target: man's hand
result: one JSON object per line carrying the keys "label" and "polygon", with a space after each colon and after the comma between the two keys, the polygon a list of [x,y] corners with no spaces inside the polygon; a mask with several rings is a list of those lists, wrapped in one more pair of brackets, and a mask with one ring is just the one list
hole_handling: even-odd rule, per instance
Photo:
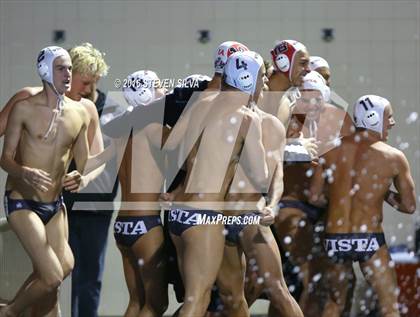
{"label": "man's hand", "polygon": [[47,192],[52,185],[52,179],[50,178],[50,174],[42,170],[34,168],[27,167],[23,167],[23,170],[22,177],[25,183],[33,187],[34,189],[39,190],[43,192]]}
{"label": "man's hand", "polygon": [[391,190],[388,190],[387,192],[384,200],[393,208],[398,210],[399,207],[401,203],[401,199],[399,194]]}
{"label": "man's hand", "polygon": [[305,138],[303,137],[303,133],[301,132],[298,140],[307,151],[310,155],[312,159],[314,159],[318,157],[318,141],[316,141],[316,139],[312,137],[310,138]]}
{"label": "man's hand", "polygon": [[275,217],[275,213],[273,209],[271,207],[265,206],[262,210],[258,211],[260,212],[260,224],[264,226],[269,226],[274,223]]}
{"label": "man's hand", "polygon": [[63,185],[64,189],[71,192],[71,193],[75,193],[81,190],[87,186],[86,178],[82,176],[77,170],[73,170],[72,172],[66,174],[63,179]]}
{"label": "man's hand", "polygon": [[172,201],[174,200],[175,196],[175,194],[171,193],[162,193],[161,195],[160,193],[159,200],[161,208],[168,210],[170,209],[172,205]]}

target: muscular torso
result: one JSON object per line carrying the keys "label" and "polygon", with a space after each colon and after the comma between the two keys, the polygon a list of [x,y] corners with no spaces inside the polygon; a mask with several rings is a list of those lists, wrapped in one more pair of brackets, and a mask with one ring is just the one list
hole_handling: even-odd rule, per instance
{"label": "muscular torso", "polygon": [[15,158],[16,162],[21,165],[30,167],[40,169],[48,173],[53,181],[52,187],[46,192],[41,192],[26,184],[23,180],[9,176],[6,185],[7,190],[12,190],[11,198],[23,198],[49,202],[55,200],[58,196],[62,189],[62,179],[70,162],[72,146],[83,129],[87,129],[88,119],[88,114],[81,104],[73,101],[69,98],[65,98],[62,113],[56,120],[56,133],[52,133],[45,141],[43,137],[47,130],[53,114],[52,110],[44,105],[38,94],[29,98],[25,101],[28,107],[23,120],[23,127]]}
{"label": "muscular torso", "polygon": [[358,232],[382,232],[382,207],[385,196],[394,178],[398,173],[395,149],[383,142],[355,141],[353,136],[344,137],[341,146],[328,153],[325,157],[328,169],[326,174],[331,174],[329,181],[330,185],[328,191],[329,201],[326,232],[335,233]]}
{"label": "muscular torso", "polygon": [[[235,202],[237,205],[238,210],[230,210],[226,213],[233,214],[240,214],[252,210],[257,210],[258,203],[266,204],[262,197],[262,193],[257,191],[247,176],[243,168],[239,165],[235,174],[226,199],[230,203]],[[277,142],[280,149],[281,142],[278,132],[274,125],[273,120],[277,120],[275,117],[258,109],[259,113],[263,116],[261,127],[262,127],[262,141],[266,151],[266,156],[269,155],[266,150],[272,147],[269,145]],[[267,190],[274,175],[275,166],[273,160],[267,160],[269,176],[266,186]],[[241,205],[244,208],[241,210]]]}
{"label": "muscular torso", "polygon": [[123,202],[138,203],[138,208],[134,208],[130,210],[129,206],[120,210],[120,215],[132,215],[137,214],[144,215],[160,213],[157,207],[159,196],[162,191],[163,177],[162,171],[163,165],[163,156],[159,148],[148,139],[146,131],[150,126],[148,126],[137,132],[129,139],[124,153],[119,171],[119,177],[121,185],[122,198]]}
{"label": "muscular torso", "polygon": [[177,195],[176,200],[182,201],[187,205],[197,206],[193,202],[203,202],[202,209],[203,209],[215,202],[218,206],[222,207],[229,186],[233,178],[245,137],[245,130],[246,120],[250,120],[241,108],[231,108],[224,106],[223,101],[213,100],[199,105],[192,114],[184,140],[184,150],[189,153],[186,162],[187,173],[184,188],[184,192]]}

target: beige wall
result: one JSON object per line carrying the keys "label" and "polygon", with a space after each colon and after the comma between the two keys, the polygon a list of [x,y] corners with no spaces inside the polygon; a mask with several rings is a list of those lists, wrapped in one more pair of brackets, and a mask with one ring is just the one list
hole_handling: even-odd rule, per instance
{"label": "beige wall", "polygon": [[[311,54],[325,57],[330,63],[332,70],[333,89],[351,105],[357,97],[367,93],[381,94],[390,99],[393,105],[398,124],[392,133],[390,142],[397,147],[406,142],[409,146],[404,151],[408,156],[416,183],[420,183],[419,165],[420,155],[420,122],[406,124],[406,118],[413,112],[419,112],[420,96],[420,64],[419,59],[420,1],[193,1],[31,1],[3,1],[0,6],[0,105],[4,104],[18,88],[29,85],[38,85],[40,81],[35,72],[34,60],[41,47],[51,45],[52,29],[66,29],[67,39],[61,46],[68,47],[88,40],[107,54],[106,58],[111,67],[108,77],[101,81],[100,86],[105,90],[113,90],[113,81],[117,78],[123,78],[130,72],[145,68],[156,70],[162,78],[181,78],[192,73],[202,73],[211,74],[213,52],[218,43],[227,40],[238,40],[267,58],[275,40],[290,38],[299,40],[306,44]],[[126,296],[118,254],[111,237],[108,254],[101,314],[121,313],[125,304]],[[385,225],[388,242],[393,244],[408,242],[411,246],[415,216],[401,215],[387,207],[385,211]],[[335,28],[335,40],[329,44],[321,41],[321,28]],[[210,29],[212,38],[211,42],[204,45],[197,42],[198,29]],[[4,173],[1,172],[0,188],[4,183]]]}

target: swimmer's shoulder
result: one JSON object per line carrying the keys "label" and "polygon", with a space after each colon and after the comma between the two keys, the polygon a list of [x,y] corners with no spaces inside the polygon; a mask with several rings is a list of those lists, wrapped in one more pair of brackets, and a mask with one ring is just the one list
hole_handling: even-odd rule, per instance
{"label": "swimmer's shoulder", "polygon": [[39,87],[25,87],[20,90],[17,94],[19,94],[23,96],[23,97],[26,96],[26,98],[32,96],[33,96],[39,93],[43,90],[43,87],[41,86],[37,86]]}
{"label": "swimmer's shoulder", "polygon": [[72,113],[79,115],[83,122],[89,122],[90,120],[90,114],[86,106],[85,107],[85,102],[73,100],[67,97],[65,97],[66,104],[66,108]]}
{"label": "swimmer's shoulder", "polygon": [[13,103],[16,103],[20,101],[36,95],[42,91],[43,89],[43,87],[25,87],[21,89],[9,100]]}
{"label": "swimmer's shoulder", "polygon": [[280,120],[280,119],[273,115],[265,112],[263,112],[263,117],[262,124],[263,130],[266,125],[269,130],[270,130],[276,133],[277,136],[285,136],[286,134],[285,128],[283,124]]}
{"label": "swimmer's shoulder", "polygon": [[98,117],[98,112],[96,106],[92,100],[85,98],[81,98],[81,100],[79,101],[85,108],[87,112],[92,119],[97,119]]}
{"label": "swimmer's shoulder", "polygon": [[386,157],[394,160],[395,161],[405,160],[406,158],[405,154],[400,150],[384,142],[378,142],[380,147],[380,151],[387,155],[386,156]]}
{"label": "swimmer's shoulder", "polygon": [[30,97],[22,100],[20,100],[15,103],[11,112],[10,118],[18,118],[22,119],[29,118],[33,118],[34,116],[34,112],[36,104],[35,100],[32,100],[33,96]]}
{"label": "swimmer's shoulder", "polygon": [[94,103],[89,99],[85,98],[81,98],[78,102],[89,110],[95,110],[96,112],[96,107]]}
{"label": "swimmer's shoulder", "polygon": [[216,91],[212,91],[202,96],[200,96],[200,99],[195,102],[190,108],[186,110],[187,113],[190,112],[190,120],[194,120],[202,118],[206,116],[212,107],[217,106],[217,100],[216,98],[218,94]]}
{"label": "swimmer's shoulder", "polygon": [[15,106],[19,106],[20,108],[24,106],[29,106],[33,107],[40,106],[46,106],[46,104],[45,95],[43,98],[41,94],[43,90],[43,87],[26,87],[17,92],[16,95],[12,98],[16,97],[17,102],[16,100]]}
{"label": "swimmer's shoulder", "polygon": [[409,169],[409,163],[404,152],[384,142],[379,141],[375,145],[375,150],[380,153],[379,158],[377,155],[377,163],[385,170],[392,169],[394,175],[398,175],[400,171]]}
{"label": "swimmer's shoulder", "polygon": [[292,106],[292,102],[286,94],[285,94],[281,97],[279,105],[276,112],[276,117],[284,124],[288,121],[290,114],[290,110]]}

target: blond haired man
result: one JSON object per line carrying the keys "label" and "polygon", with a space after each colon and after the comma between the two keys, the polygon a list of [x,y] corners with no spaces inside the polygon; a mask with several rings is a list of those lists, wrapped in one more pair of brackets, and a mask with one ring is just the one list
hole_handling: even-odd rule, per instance
{"label": "blond haired man", "polygon": [[[72,276],[72,317],[83,316],[97,316],[107,242],[108,230],[111,221],[112,209],[104,210],[97,204],[104,202],[112,203],[116,195],[116,189],[115,182],[117,173],[115,161],[111,161],[106,164],[104,171],[83,189],[77,193],[70,191],[64,192],[64,199],[69,210],[69,243],[75,256],[75,265]],[[89,43],[84,43],[69,50],[73,65],[73,75],[72,86],[68,94],[71,99],[78,100],[90,99],[94,102],[96,107],[93,111],[96,118],[102,113],[106,99],[106,95],[95,87],[99,79],[107,75],[109,67],[104,60],[104,54],[95,48]],[[77,202],[81,202],[82,206],[77,207]]]}

